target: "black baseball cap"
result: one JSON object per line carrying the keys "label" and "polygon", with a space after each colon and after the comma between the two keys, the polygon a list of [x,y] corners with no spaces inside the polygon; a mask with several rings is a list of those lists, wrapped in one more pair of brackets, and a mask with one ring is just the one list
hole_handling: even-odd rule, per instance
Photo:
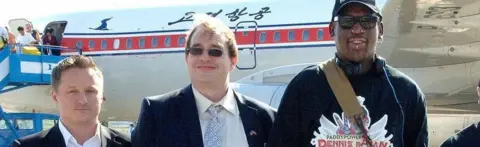
{"label": "black baseball cap", "polygon": [[379,9],[376,5],[376,4],[375,0],[335,0],[335,3],[334,8],[332,13],[332,17],[331,21],[333,21],[334,17],[338,15],[339,11],[343,9],[343,8],[349,4],[356,3],[364,5],[372,10],[372,12],[377,13],[381,20],[382,16]]}

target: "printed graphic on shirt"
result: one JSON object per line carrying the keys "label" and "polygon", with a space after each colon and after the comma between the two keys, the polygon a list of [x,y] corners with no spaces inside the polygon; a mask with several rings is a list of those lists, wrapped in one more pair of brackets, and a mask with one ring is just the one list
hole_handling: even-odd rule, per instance
{"label": "printed graphic on shirt", "polygon": [[[320,127],[314,133],[315,138],[311,139],[311,144],[316,147],[335,147],[339,146],[344,147],[364,147],[368,146],[367,141],[363,136],[362,131],[345,117],[342,111],[341,117],[336,113],[333,114],[334,123],[328,120],[323,114],[319,120],[320,122]],[[386,114],[379,120],[371,125],[371,121],[368,109],[364,105],[365,98],[361,96],[356,96],[365,112],[365,117],[363,118],[363,122],[368,135],[372,142],[373,147],[392,147],[393,145],[389,140],[393,138],[393,134],[389,133],[385,128],[387,124],[388,116]]]}

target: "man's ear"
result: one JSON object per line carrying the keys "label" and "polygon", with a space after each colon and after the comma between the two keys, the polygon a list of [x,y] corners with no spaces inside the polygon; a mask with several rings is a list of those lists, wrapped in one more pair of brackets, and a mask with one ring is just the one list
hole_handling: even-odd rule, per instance
{"label": "man's ear", "polygon": [[56,92],[52,89],[50,93],[53,101],[57,104],[58,102],[58,98]]}
{"label": "man's ear", "polygon": [[235,68],[238,63],[238,56],[236,57],[230,57],[232,65],[231,67],[232,67],[230,71],[234,71],[232,70],[235,69]]}
{"label": "man's ear", "polygon": [[383,27],[383,22],[381,22],[378,24],[379,28],[379,41],[383,41],[384,28]]}
{"label": "man's ear", "polygon": [[184,55],[185,53],[185,62],[188,63],[188,58],[189,52],[188,54],[186,49]]}
{"label": "man's ear", "polygon": [[238,57],[231,57],[232,63],[235,67],[238,63]]}
{"label": "man's ear", "polygon": [[334,30],[335,32],[335,24],[332,20],[329,25],[329,30],[331,38],[332,37],[336,36],[335,35]]}

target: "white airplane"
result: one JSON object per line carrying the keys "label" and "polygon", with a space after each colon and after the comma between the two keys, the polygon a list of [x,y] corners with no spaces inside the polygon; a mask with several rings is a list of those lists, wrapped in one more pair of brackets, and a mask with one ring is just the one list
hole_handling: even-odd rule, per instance
{"label": "white airplane", "polygon": [[[42,32],[49,27],[55,29],[54,34],[64,47],[71,49],[80,49],[83,55],[91,56],[103,70],[105,77],[105,93],[107,100],[103,107],[100,119],[105,121],[120,120],[136,121],[140,108],[141,99],[147,96],[162,94],[186,86],[189,82],[184,59],[185,34],[192,22],[192,13],[206,13],[221,19],[235,31],[240,50],[238,68],[231,76],[232,85],[241,92],[249,88],[257,91],[248,93],[273,106],[277,106],[283,89],[293,76],[304,67],[333,57],[336,50],[328,29],[334,0],[265,0],[257,1],[144,8],[79,12],[39,18],[30,20],[22,19],[11,20],[9,24],[11,30],[16,33],[16,28],[27,23],[32,23],[34,27]],[[465,91],[470,92],[480,77],[480,30],[479,0],[458,0],[454,1],[440,0],[387,0],[380,3],[384,19],[384,40],[377,50],[380,55],[387,59],[387,63],[399,69],[415,80],[425,94],[433,97],[454,95]],[[56,109],[49,94],[49,86],[37,85],[19,88],[0,94],[0,103],[5,109],[16,111],[56,113]],[[78,54],[78,51],[64,51],[62,55]]]}

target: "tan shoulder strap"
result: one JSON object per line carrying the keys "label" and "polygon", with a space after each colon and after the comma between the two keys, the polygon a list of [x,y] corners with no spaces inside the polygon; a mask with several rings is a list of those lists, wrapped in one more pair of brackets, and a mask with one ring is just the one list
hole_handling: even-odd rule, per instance
{"label": "tan shoulder strap", "polygon": [[[364,112],[350,83],[348,79],[343,71],[336,63],[334,58],[326,61],[320,64],[320,67],[323,71],[332,90],[337,100],[345,114],[348,119],[353,120],[353,116],[363,116]],[[355,121],[350,121],[353,122]]]}
{"label": "tan shoulder strap", "polygon": [[351,123],[359,128],[363,132],[363,136],[366,140],[368,146],[373,146],[372,141],[368,134],[363,122],[362,118],[364,118],[365,114],[355,93],[349,81],[344,72],[336,63],[335,58],[330,59],[325,62],[321,63],[320,67],[323,71],[332,90],[346,117]]}

